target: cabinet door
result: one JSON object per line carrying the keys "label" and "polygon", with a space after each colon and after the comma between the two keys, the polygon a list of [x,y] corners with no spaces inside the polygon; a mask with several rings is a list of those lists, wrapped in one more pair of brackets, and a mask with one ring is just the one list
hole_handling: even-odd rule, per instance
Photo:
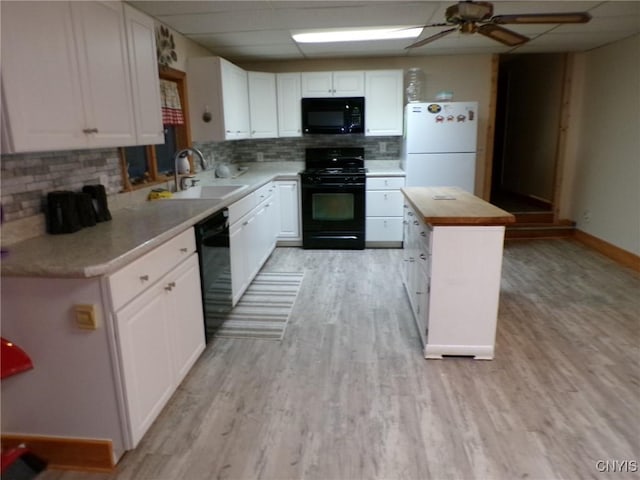
{"label": "cabinet door", "polygon": [[373,136],[398,136],[403,134],[403,70],[381,70],[379,71],[367,71],[365,75],[365,97],[366,101],[365,118],[365,134]]}
{"label": "cabinet door", "polygon": [[2,2],[1,28],[2,32],[2,87],[3,121],[7,142],[2,143],[2,153],[69,149],[87,147],[87,138],[83,130],[87,128],[84,117],[84,107],[82,103],[78,59],[76,54],[70,4],[66,2]]}
{"label": "cabinet door", "polygon": [[81,92],[84,99],[88,129],[93,130],[89,135],[89,146],[97,147],[134,145],[136,141],[126,36],[122,4],[118,2],[71,2],[74,21],[76,40],[78,46],[82,88]]}
{"label": "cabinet door", "polygon": [[169,289],[167,297],[169,301],[169,310],[170,314],[169,323],[173,349],[174,381],[176,386],[181,382],[204,349],[205,345],[204,320],[203,315],[198,259],[197,254],[193,254],[176,269],[163,283]]}
{"label": "cabinet door", "polygon": [[247,72],[225,60],[221,60],[221,73],[225,130],[225,139],[236,139],[249,138],[249,109]]}
{"label": "cabinet door", "polygon": [[361,97],[365,95],[365,76],[363,71],[339,71],[337,72],[333,72],[333,95],[340,97]]}
{"label": "cabinet door", "polygon": [[295,180],[287,181],[276,181],[278,199],[279,221],[279,227],[278,238],[286,240],[300,239],[299,198],[299,182]]}
{"label": "cabinet door", "polygon": [[161,284],[156,284],[116,314],[116,319],[128,414],[132,438],[132,447],[136,446],[148,428],[158,415],[174,391],[174,368],[172,361],[171,334],[168,321],[166,292]]}
{"label": "cabinet door", "polygon": [[276,92],[276,79],[275,74],[271,73],[255,72],[248,72],[248,85],[251,138],[276,138],[278,135],[278,128]]}
{"label": "cabinet door", "polygon": [[402,217],[366,217],[366,242],[401,242],[403,234],[403,221]]}
{"label": "cabinet door", "polygon": [[232,291],[232,304],[235,305],[241,297],[248,284],[248,256],[249,252],[248,247],[248,240],[245,227],[248,225],[248,220],[242,219],[230,226],[230,257],[231,269]]}
{"label": "cabinet door", "polygon": [[154,22],[152,18],[125,4],[124,9],[126,25],[130,69],[135,118],[137,144],[141,145],[152,144],[164,144],[164,138],[156,52]]}
{"label": "cabinet door", "polygon": [[278,132],[278,137],[299,137],[302,135],[301,128],[301,100],[302,96],[301,89],[301,78],[300,73],[285,73],[276,75],[277,84]]}
{"label": "cabinet door", "polygon": [[301,74],[302,90],[302,97],[333,97],[333,83],[332,72],[305,72]]}

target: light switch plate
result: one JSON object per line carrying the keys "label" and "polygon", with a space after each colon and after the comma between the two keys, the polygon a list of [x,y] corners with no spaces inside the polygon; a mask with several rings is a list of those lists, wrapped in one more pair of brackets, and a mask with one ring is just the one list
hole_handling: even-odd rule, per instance
{"label": "light switch plate", "polygon": [[80,304],[74,306],[75,321],[77,326],[82,329],[94,330],[97,329],[97,316],[95,310],[95,306],[88,304]]}

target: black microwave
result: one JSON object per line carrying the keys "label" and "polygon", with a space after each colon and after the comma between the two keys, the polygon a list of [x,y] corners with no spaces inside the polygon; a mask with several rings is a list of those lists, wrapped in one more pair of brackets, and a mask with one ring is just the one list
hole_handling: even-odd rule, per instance
{"label": "black microwave", "polygon": [[354,97],[332,98],[303,98],[301,103],[302,111],[302,127],[304,133],[313,134],[339,134],[360,133],[364,133],[364,97]]}

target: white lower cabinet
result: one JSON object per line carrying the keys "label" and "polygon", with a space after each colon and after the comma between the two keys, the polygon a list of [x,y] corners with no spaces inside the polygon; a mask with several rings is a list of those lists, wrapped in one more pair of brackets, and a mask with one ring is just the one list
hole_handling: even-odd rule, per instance
{"label": "white lower cabinet", "polygon": [[299,180],[275,180],[278,199],[278,227],[277,238],[279,244],[292,246],[301,245],[300,196],[300,185]]}
{"label": "white lower cabinet", "polygon": [[[164,258],[170,258],[175,249],[187,257],[179,263],[168,261],[163,267],[164,275],[123,307],[115,312],[115,316],[130,435],[131,447],[135,447],[204,349],[205,341],[198,258],[195,249],[193,230],[189,231],[133,263],[128,270],[139,278],[145,278],[154,266],[150,262],[156,263],[158,253]],[[121,280],[116,272],[115,277]]]}
{"label": "white lower cabinet", "polygon": [[276,227],[278,220],[278,199],[274,183],[270,182],[229,206],[229,226],[232,292],[232,304],[234,305],[238,302],[253,279],[272,252],[275,247],[277,234]]}
{"label": "white lower cabinet", "polygon": [[403,196],[400,190],[404,185],[404,177],[368,177],[366,188],[366,243],[368,247],[382,246],[391,247],[397,247],[401,246],[403,238]]}
{"label": "white lower cabinet", "polygon": [[439,359],[445,356],[469,356],[478,359],[493,359],[498,308],[504,235],[504,226],[458,225],[448,226],[428,226],[409,205],[405,205],[405,236],[403,262],[404,282],[423,345],[425,358]]}
{"label": "white lower cabinet", "polygon": [[[108,275],[87,278],[23,277],[2,277],[2,333],[30,354],[35,368],[13,381],[2,383],[2,431],[24,435],[57,437],[77,441],[101,439],[111,442],[112,462],[117,462],[127,450],[134,449],[205,347],[199,268],[193,229],[188,229],[120,269]],[[74,314],[75,308],[91,306],[96,323],[95,328],[81,328]]]}

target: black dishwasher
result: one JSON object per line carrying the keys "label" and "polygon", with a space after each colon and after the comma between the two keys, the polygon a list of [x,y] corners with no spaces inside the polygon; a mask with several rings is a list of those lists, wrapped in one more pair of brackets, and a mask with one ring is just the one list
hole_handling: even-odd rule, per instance
{"label": "black dishwasher", "polygon": [[200,270],[203,308],[207,341],[209,341],[215,332],[224,320],[226,315],[232,309],[232,290],[230,264],[229,226],[228,209],[223,209],[195,225],[195,231]]}

